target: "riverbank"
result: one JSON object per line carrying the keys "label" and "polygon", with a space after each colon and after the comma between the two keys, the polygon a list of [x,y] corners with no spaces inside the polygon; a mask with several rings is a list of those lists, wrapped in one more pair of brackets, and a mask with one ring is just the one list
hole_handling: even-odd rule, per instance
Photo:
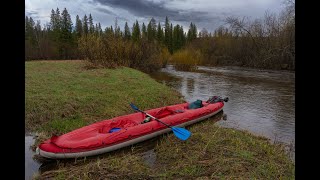
{"label": "riverbank", "polygon": [[[213,123],[214,119],[220,119],[221,113],[213,118],[187,128],[194,134],[185,143],[176,139],[172,134],[164,135],[158,138],[110,153],[101,156],[69,161],[57,161],[57,167],[37,175],[37,179],[45,179],[54,177],[58,179],[66,179],[77,178],[84,179],[111,178],[125,179],[176,178],[180,177],[185,178],[201,177],[205,179],[235,178],[280,179],[294,179],[294,166],[281,146],[269,144],[268,139],[254,136],[247,132],[221,127]],[[142,109],[148,109],[183,102],[179,93],[157,82],[144,73],[129,68],[107,69],[87,69],[82,61],[35,61],[26,63],[26,131],[38,132],[38,141],[48,138],[52,134],[61,134],[94,122],[133,112],[127,102],[135,102]]]}

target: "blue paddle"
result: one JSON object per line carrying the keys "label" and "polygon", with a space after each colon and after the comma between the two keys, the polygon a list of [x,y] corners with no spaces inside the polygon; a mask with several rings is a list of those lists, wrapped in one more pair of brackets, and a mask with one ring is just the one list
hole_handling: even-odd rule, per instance
{"label": "blue paddle", "polygon": [[145,114],[146,115],[163,124],[172,129],[173,132],[175,136],[181,140],[187,140],[190,136],[191,134],[192,133],[187,130],[183,128],[171,126],[163,122],[157,118],[141,110],[132,103],[130,103],[130,106],[135,110]]}

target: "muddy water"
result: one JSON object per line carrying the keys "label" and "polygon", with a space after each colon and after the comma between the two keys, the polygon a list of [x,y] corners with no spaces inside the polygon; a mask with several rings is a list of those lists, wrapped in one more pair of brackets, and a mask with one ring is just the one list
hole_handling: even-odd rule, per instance
{"label": "muddy water", "polygon": [[272,71],[235,67],[199,67],[196,72],[176,71],[173,66],[169,66],[158,72],[149,75],[155,79],[175,89],[183,95],[186,101],[191,102],[198,99],[202,100],[206,100],[211,96],[215,95],[225,97],[229,97],[229,102],[225,103],[224,112],[227,116],[227,121],[219,121],[218,124],[225,127],[231,127],[249,131],[255,134],[264,136],[269,138],[274,142],[280,142],[288,144],[294,144],[295,138],[295,73],[284,71]]}

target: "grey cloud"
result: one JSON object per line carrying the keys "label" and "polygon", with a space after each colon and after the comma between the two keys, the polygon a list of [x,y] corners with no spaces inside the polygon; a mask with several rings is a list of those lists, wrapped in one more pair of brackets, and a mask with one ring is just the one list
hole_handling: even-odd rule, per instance
{"label": "grey cloud", "polygon": [[[265,8],[277,9],[274,7],[280,3],[276,0],[270,0],[266,1],[262,0],[257,3],[253,0],[231,1],[233,0],[204,0],[197,2],[189,0],[78,0],[76,4],[68,0],[47,0],[48,3],[41,2],[35,3],[29,0],[30,7],[28,6],[25,13],[27,16],[38,17],[42,20],[47,21],[49,20],[51,9],[56,7],[50,7],[56,2],[57,6],[66,6],[74,18],[76,14],[83,16],[85,13],[87,14],[91,13],[94,19],[101,23],[104,26],[109,26],[114,23],[116,17],[120,26],[123,27],[125,20],[131,24],[137,19],[142,25],[142,22],[147,23],[153,16],[158,22],[160,21],[163,25],[166,15],[173,24],[173,25],[178,24],[183,25],[184,29],[187,30],[191,22],[195,23],[199,30],[205,27],[208,31],[212,31],[219,26],[225,24],[225,18],[229,16],[244,16],[261,17]],[[42,10],[47,9],[48,14]]]}
{"label": "grey cloud", "polygon": [[164,2],[157,2],[142,0],[93,0],[95,1],[102,4],[103,5],[124,9],[137,16],[163,16],[163,14],[170,16],[177,14],[177,12],[164,8]]}
{"label": "grey cloud", "polygon": [[26,11],[25,14],[27,16],[32,16],[33,17],[38,16],[39,13],[36,11],[35,11],[29,10],[31,11]]}
{"label": "grey cloud", "polygon": [[97,8],[96,9],[96,10],[109,15],[114,16],[118,18],[120,20],[128,21],[128,19],[113,12],[109,10],[104,8],[99,7]]}
{"label": "grey cloud", "polygon": [[36,11],[28,10],[30,11],[26,11],[25,14],[25,16],[32,17],[34,21],[39,20],[43,18],[50,17],[47,15],[41,15]]}
{"label": "grey cloud", "polygon": [[104,8],[99,7],[95,9],[99,11],[110,15],[117,16],[116,14],[109,10]]}
{"label": "grey cloud", "polygon": [[165,7],[165,1],[153,2],[155,1],[137,0],[94,0],[95,2],[111,7],[123,9],[127,10],[127,11],[136,16],[141,17],[148,17],[163,18],[166,16],[168,16],[170,20],[176,21],[193,22],[208,21],[211,17],[209,16],[207,12],[204,12],[191,10],[185,11],[187,10],[171,9]]}

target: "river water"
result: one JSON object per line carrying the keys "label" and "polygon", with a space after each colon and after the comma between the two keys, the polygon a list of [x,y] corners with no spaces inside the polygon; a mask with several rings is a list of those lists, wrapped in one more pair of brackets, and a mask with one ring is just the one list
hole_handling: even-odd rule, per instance
{"label": "river water", "polygon": [[28,134],[26,135],[25,136],[25,180],[28,180],[33,178],[35,172],[38,172],[38,170],[41,164],[33,159],[34,154],[36,154],[32,151],[31,147],[34,143],[35,139],[34,139],[33,135]]}
{"label": "river water", "polygon": [[181,71],[174,70],[174,66],[170,65],[165,68],[161,69],[161,71],[150,74],[151,77],[162,83],[175,89],[181,93],[186,101],[191,102],[198,99],[202,100],[206,100],[211,96],[217,96],[228,97],[229,101],[225,103],[224,112],[227,116],[227,121],[222,121],[216,122],[221,126],[247,130],[254,134],[264,136],[268,138],[273,142],[278,142],[288,144],[295,144],[295,72],[281,71],[259,70],[255,69],[236,67],[209,67],[199,66],[197,71],[193,72]]}

